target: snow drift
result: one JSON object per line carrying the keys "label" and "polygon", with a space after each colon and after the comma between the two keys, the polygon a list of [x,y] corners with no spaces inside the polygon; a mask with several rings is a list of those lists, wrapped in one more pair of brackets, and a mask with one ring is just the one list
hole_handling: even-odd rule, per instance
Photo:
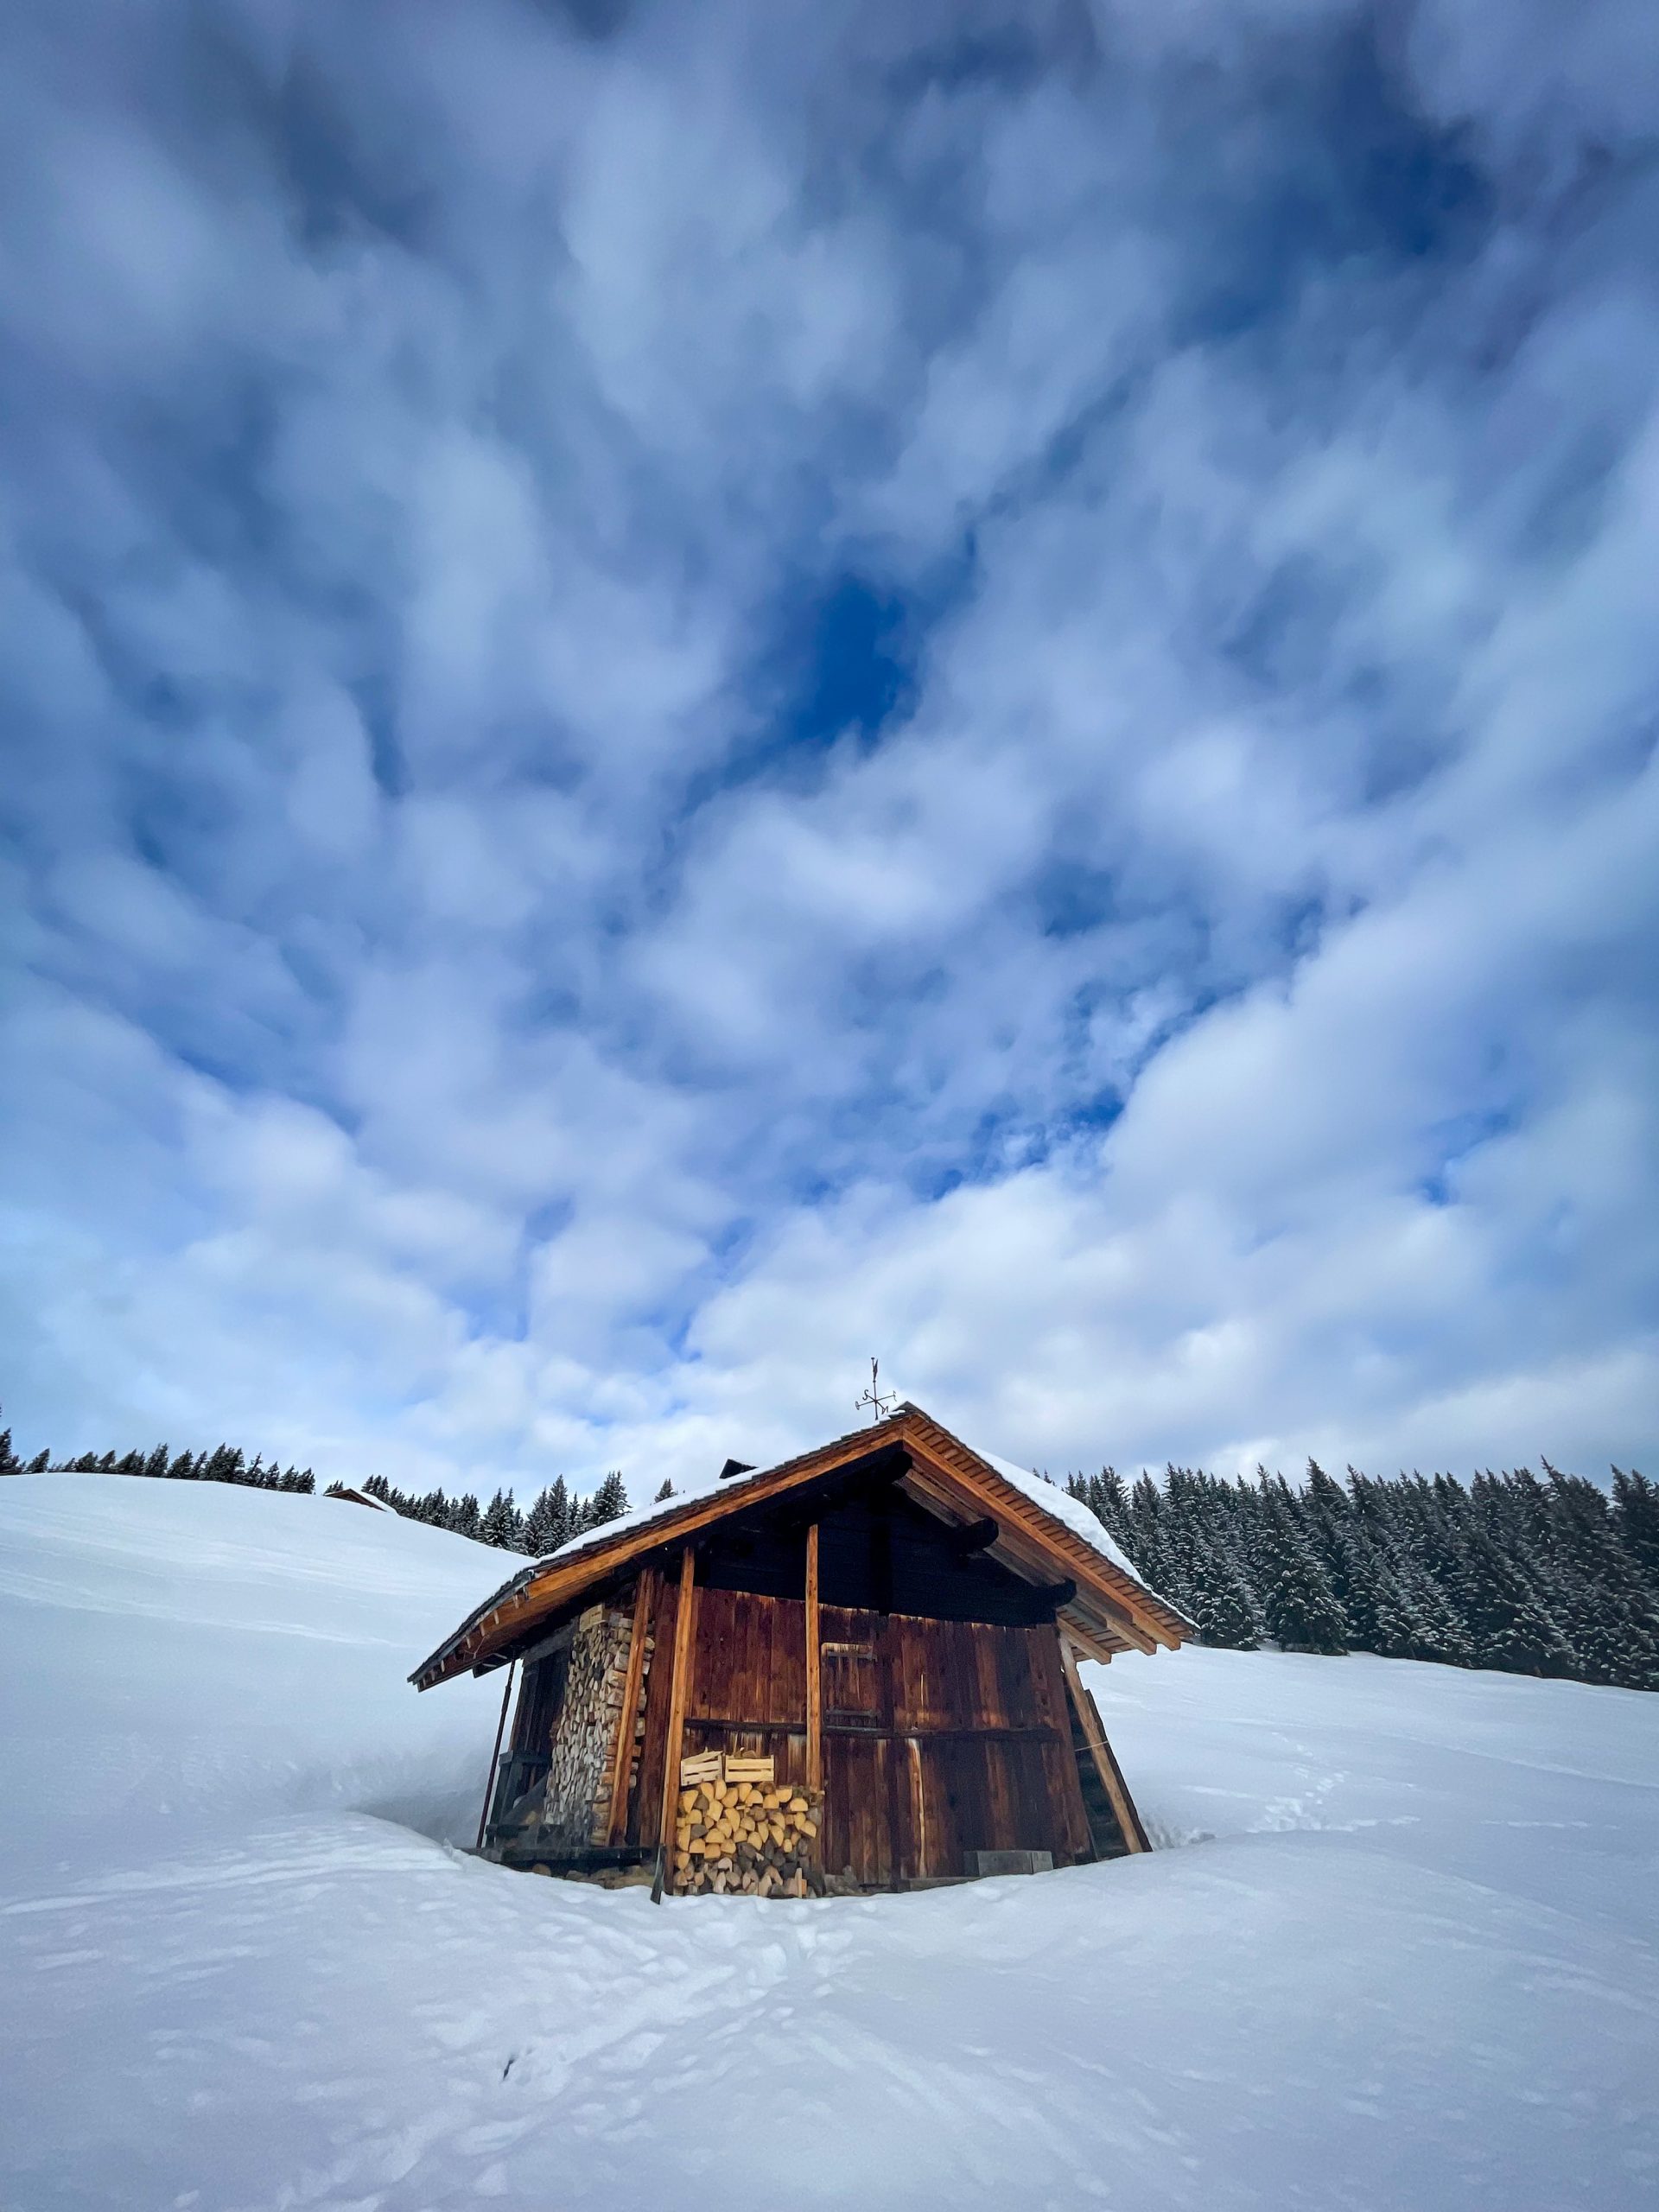
{"label": "snow drift", "polygon": [[468,1679],[454,1702],[416,1700],[403,1680],[410,1664],[501,1574],[501,1551],[336,1499],[97,1474],[41,1474],[0,1482],[0,1612],[7,1643],[0,1697],[13,1853],[102,1855],[187,1818],[198,1827],[277,1811],[342,1806],[391,1813],[433,1834],[471,1840],[501,1690]]}
{"label": "snow drift", "polygon": [[1110,1866],[906,1898],[786,1905],[608,1895],[480,1866],[445,1847],[475,1819],[498,1698],[487,1680],[415,1697],[402,1676],[502,1576],[500,1554],[338,1502],[113,1478],[42,1476],[0,1483],[6,1837],[0,1870],[0,2202],[10,2208],[536,2208],[709,2198],[734,2212],[760,2206],[1389,2208],[1645,2207],[1659,2178],[1655,1875],[1659,1865],[1659,1698],[1395,1662],[1190,1651],[1089,1674],[1160,1852]]}

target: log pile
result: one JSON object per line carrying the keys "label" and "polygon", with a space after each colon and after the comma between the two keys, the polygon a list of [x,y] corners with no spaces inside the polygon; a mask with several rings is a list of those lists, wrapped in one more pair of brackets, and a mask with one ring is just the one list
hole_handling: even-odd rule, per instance
{"label": "log pile", "polygon": [[600,1605],[587,1610],[575,1623],[558,1724],[553,1734],[544,1791],[543,1829],[550,1840],[574,1847],[607,1840],[613,1758],[632,1747],[621,1708],[624,1701],[632,1616],[623,1609]]}
{"label": "log pile", "polygon": [[680,1894],[720,1894],[802,1897],[825,1895],[818,1843],[822,1823],[823,1792],[775,1781],[773,1760],[709,1753],[683,1760],[675,1835],[675,1887]]}

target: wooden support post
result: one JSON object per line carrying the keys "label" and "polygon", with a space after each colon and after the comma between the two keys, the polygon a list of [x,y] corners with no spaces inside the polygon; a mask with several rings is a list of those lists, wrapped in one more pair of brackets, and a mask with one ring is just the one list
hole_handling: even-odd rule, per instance
{"label": "wooden support post", "polygon": [[693,1630],[696,1605],[695,1551],[689,1543],[682,1553],[677,1608],[674,1653],[660,1815],[657,1868],[652,1891],[653,1900],[660,1900],[674,1833],[685,1712],[693,1648]]}
{"label": "wooden support post", "polygon": [[819,1525],[816,1521],[808,1527],[806,1539],[805,1593],[806,1742],[807,1783],[810,1789],[819,1790],[823,1786],[820,1615],[819,1590]]}
{"label": "wooden support post", "polygon": [[1133,1853],[1149,1852],[1151,1846],[1110,1746],[1091,1694],[1082,1682],[1076,1656],[1067,1639],[1062,1635],[1058,1639],[1067,1688],[1073,1700],[1084,1739],[1122,1832],[1127,1849]]}
{"label": "wooden support post", "polygon": [[499,1780],[500,1748],[505,1727],[515,1662],[508,1662],[502,1702],[474,1848],[482,1850],[492,1804]]}
{"label": "wooden support post", "polygon": [[622,1710],[619,1717],[608,1826],[608,1839],[613,1845],[625,1841],[628,1815],[630,1782],[640,1693],[644,1676],[645,1649],[649,1629],[654,1570],[642,1569],[638,1582]]}

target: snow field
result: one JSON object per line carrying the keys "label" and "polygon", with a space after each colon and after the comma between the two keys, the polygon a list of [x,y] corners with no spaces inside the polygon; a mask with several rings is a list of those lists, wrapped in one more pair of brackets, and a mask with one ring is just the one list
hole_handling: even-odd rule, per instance
{"label": "snow field", "polygon": [[[1089,1673],[1148,1823],[1175,1847],[1118,1865],[903,1898],[783,1904],[600,1892],[480,1866],[433,1839],[469,1829],[499,1703],[487,1679],[415,1697],[405,1669],[501,1578],[500,1554],[344,1504],[113,1478],[41,1476],[0,1484],[8,1830],[0,1871],[0,2204],[20,2212],[116,2205],[213,2212],[711,2202],[747,2207],[1396,2208],[1646,2207],[1659,2187],[1658,1698],[1388,1662],[1190,1651]],[[87,1769],[53,1754],[86,1733],[96,1748]]]}
{"label": "snow field", "polygon": [[94,1474],[42,1474],[0,1481],[0,1730],[8,1801],[16,1809],[0,1866],[88,1857],[95,1863],[162,1830],[336,1805],[392,1811],[435,1834],[471,1841],[501,1692],[485,1680],[458,1682],[454,1703],[415,1696],[404,1675],[500,1571],[503,1553],[391,1516],[327,1498]]}

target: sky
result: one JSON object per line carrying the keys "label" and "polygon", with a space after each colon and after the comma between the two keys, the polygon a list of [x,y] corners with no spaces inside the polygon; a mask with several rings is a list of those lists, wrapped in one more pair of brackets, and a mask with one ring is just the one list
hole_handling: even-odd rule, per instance
{"label": "sky", "polygon": [[0,1399],[23,1453],[233,1441],[334,1474],[524,1491],[620,1465],[632,1485],[785,1454],[850,1428],[868,1363],[972,1441],[1039,1468],[1567,1465],[1593,1475],[1659,1457],[1659,12],[1630,0],[1046,0],[722,3],[56,0],[0,31],[0,885],[7,960],[0,1086]]}

